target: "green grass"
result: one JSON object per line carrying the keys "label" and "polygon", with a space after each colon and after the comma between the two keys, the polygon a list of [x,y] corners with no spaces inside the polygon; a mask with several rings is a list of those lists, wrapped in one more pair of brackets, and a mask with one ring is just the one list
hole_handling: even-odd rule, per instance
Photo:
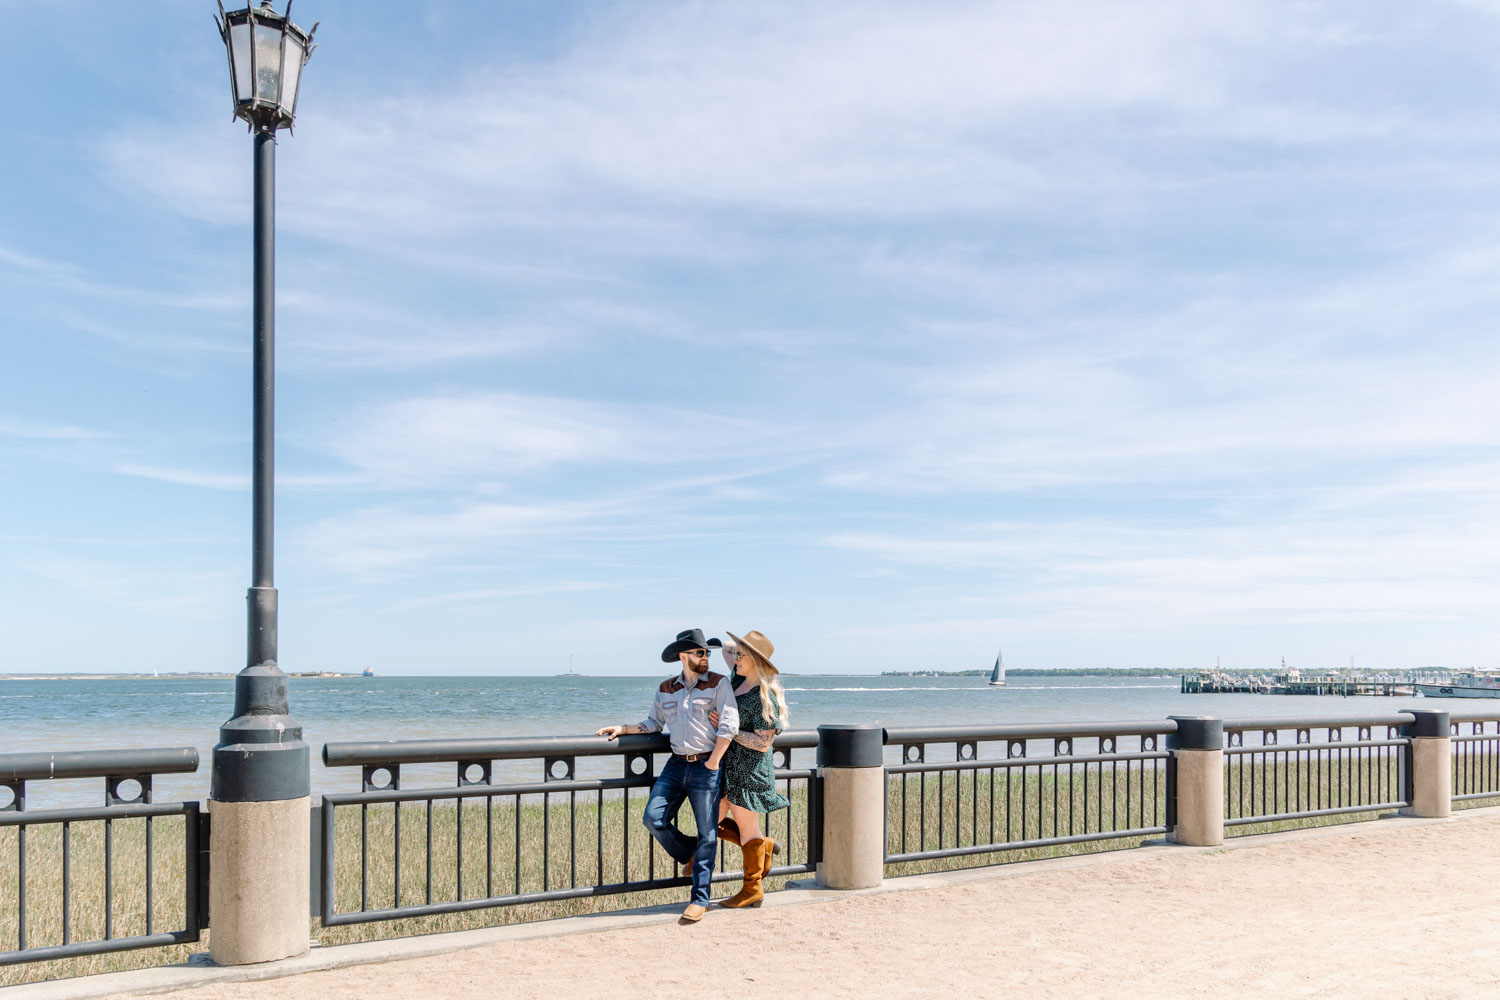
{"label": "green grass", "polygon": [[[431,813],[433,901],[541,891],[545,843],[547,889],[565,888],[620,881],[628,863],[631,880],[672,875],[672,862],[651,840],[640,820],[646,792],[634,789],[627,806],[622,797],[578,793],[570,829],[568,793],[552,794],[544,813],[541,794],[524,796],[519,811],[520,869],[516,865],[517,815],[513,798],[495,799],[488,842],[484,799],[472,799],[460,809],[450,800],[436,800]],[[889,776],[886,840],[890,851],[919,850],[925,825],[927,848],[951,847],[1054,836],[1125,828],[1128,801],[1131,827],[1165,825],[1166,775],[1143,770],[1090,766],[1087,792],[1080,771],[1028,768],[1024,777],[1004,769],[928,774],[924,791],[917,775],[903,776]],[[442,915],[327,928],[310,918],[310,936],[324,945],[435,933],[686,901],[686,887],[524,904]],[[1226,773],[1226,816],[1251,815],[1288,808],[1288,789],[1323,787],[1324,803],[1353,800],[1367,788],[1370,772],[1301,762],[1252,763],[1231,760]],[[29,828],[26,839],[28,946],[61,943],[61,826]],[[73,823],[70,832],[72,940],[92,940],[104,937],[104,823]],[[145,820],[114,820],[114,935],[145,933]],[[0,985],[179,963],[207,947],[207,932],[200,943],[0,968]],[[153,820],[154,893],[151,906],[155,931],[173,931],[183,925],[183,818],[171,817]],[[995,851],[886,865],[886,875],[896,876],[1129,848],[1160,835]],[[393,905],[395,806],[369,806],[365,839],[369,854],[366,900],[372,910]],[[401,806],[401,904],[418,905],[427,899],[428,809],[422,801]],[[360,909],[361,807],[345,806],[335,813],[335,900],[340,913]],[[0,828],[0,950],[16,947],[16,828]],[[807,800],[802,781],[791,787],[792,807],[773,816],[771,835],[790,842],[778,861],[798,862],[806,856]],[[1378,814],[1362,813],[1229,827],[1230,836],[1360,821]],[[1373,769],[1394,788],[1394,761],[1376,762]],[[721,869],[739,868],[738,851],[728,846]],[[463,893],[458,890],[459,830],[462,834]],[[678,816],[686,832],[694,832],[690,808]],[[1496,804],[1498,797],[1460,803],[1455,808]],[[716,896],[734,892],[737,882],[716,886]],[[767,880],[773,891],[788,880]]]}

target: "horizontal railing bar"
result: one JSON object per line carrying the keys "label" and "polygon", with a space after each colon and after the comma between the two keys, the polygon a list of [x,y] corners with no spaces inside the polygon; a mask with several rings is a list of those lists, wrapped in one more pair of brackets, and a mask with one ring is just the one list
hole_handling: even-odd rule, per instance
{"label": "horizontal railing bar", "polygon": [[1158,826],[1078,835],[952,848],[928,851],[911,852],[886,856],[885,863],[890,864],[929,859],[1029,849],[1039,847],[1162,834],[1169,832],[1167,827]]}
{"label": "horizontal railing bar", "polygon": [[1177,724],[1169,719],[1133,722],[1081,722],[1066,724],[1023,724],[1000,726],[926,727],[886,728],[885,744],[954,742],[1134,735],[1162,735],[1176,732]]}
{"label": "horizontal railing bar", "polygon": [[1468,793],[1452,796],[1452,801],[1466,801],[1484,798],[1493,798],[1500,797],[1500,789],[1492,791]]}
{"label": "horizontal railing bar", "polygon": [[1464,736],[1453,736],[1449,738],[1454,743],[1500,742],[1500,734],[1472,734]]}
{"label": "horizontal railing bar", "polygon": [[171,802],[167,803],[139,803],[115,806],[27,811],[0,811],[0,827],[41,825],[51,823],[128,819],[132,818],[189,815],[197,811],[199,802]]}
{"label": "horizontal railing bar", "polygon": [[[330,926],[453,913],[539,902],[553,901],[691,886],[691,876],[677,877],[528,893],[375,910],[335,913],[323,920],[324,926]],[[787,865],[770,869],[769,876],[812,873],[816,868],[812,865]],[[741,877],[738,873],[719,872],[714,875],[713,882],[735,881]]]}
{"label": "horizontal railing bar", "polygon": [[1281,744],[1270,744],[1229,747],[1224,750],[1225,756],[1334,749],[1352,749],[1408,746],[1411,741],[1407,738],[1395,738],[1390,740],[1338,741],[1311,743]]}
{"label": "horizontal railing bar", "polygon": [[1416,720],[1412,712],[1397,712],[1378,715],[1342,717],[1284,717],[1223,719],[1223,731],[1277,730],[1303,728],[1342,728],[1379,725],[1400,726],[1410,725]]}
{"label": "horizontal railing bar", "polygon": [[1475,711],[1449,712],[1450,722],[1500,722],[1500,713],[1492,711]]}
{"label": "horizontal railing bar", "polygon": [[1389,802],[1278,814],[1272,814],[1248,817],[1225,817],[1224,826],[1237,826],[1258,823],[1300,819],[1402,808],[1406,807],[1410,804],[1403,800]]}
{"label": "horizontal railing bar", "polygon": [[117,938],[101,941],[29,948],[23,951],[12,951],[0,952],[0,966],[4,966],[65,958],[81,957],[120,951],[164,946],[199,941],[199,932],[195,929],[175,932]]}
{"label": "horizontal railing bar", "polygon": [[[507,760],[546,757],[623,756],[634,754],[668,754],[670,747],[665,734],[626,734],[614,740],[593,736],[553,737],[510,737],[479,739],[443,739],[396,741],[359,741],[324,744],[322,752],[323,762],[330,767],[394,764],[455,762],[462,760]],[[800,730],[782,733],[773,741],[776,749],[793,749],[817,747],[816,731]]]}
{"label": "horizontal railing bar", "polygon": [[1169,759],[1172,754],[1164,751],[1111,755],[1113,754],[1040,757],[1021,757],[894,765],[886,768],[887,774],[916,773],[922,772],[978,770],[1070,764],[1105,763]]}
{"label": "horizontal railing bar", "polygon": [[199,752],[192,747],[54,752],[32,752],[0,754],[0,781],[38,780],[194,772],[199,766]]}
{"label": "horizontal railing bar", "polygon": [[[624,778],[582,779],[500,785],[437,786],[394,790],[377,790],[353,793],[335,793],[322,796],[328,804],[335,806],[433,800],[524,795],[534,795],[650,787],[654,784],[655,776],[640,775]],[[815,778],[817,772],[813,770],[778,770],[774,772],[776,780],[789,779],[797,780]]]}

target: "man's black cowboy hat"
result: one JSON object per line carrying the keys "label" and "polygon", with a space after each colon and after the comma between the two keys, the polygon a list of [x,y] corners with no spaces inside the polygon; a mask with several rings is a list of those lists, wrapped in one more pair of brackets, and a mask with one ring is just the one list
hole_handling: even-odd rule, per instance
{"label": "man's black cowboy hat", "polygon": [[721,640],[717,638],[705,639],[702,629],[690,629],[678,633],[674,641],[663,650],[661,658],[663,662],[671,663],[677,661],[681,653],[695,649],[717,648],[722,646]]}

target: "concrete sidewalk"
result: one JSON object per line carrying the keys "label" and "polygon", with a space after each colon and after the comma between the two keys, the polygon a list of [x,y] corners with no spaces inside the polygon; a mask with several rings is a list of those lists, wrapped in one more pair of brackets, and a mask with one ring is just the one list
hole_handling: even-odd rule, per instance
{"label": "concrete sidewalk", "polygon": [[465,998],[496,991],[544,999],[620,993],[670,994],[760,992],[793,997],[901,996],[1154,997],[1206,991],[1218,996],[1459,998],[1500,995],[1500,852],[1500,808],[1463,812],[1451,820],[1392,819],[1231,841],[1223,848],[1148,847],[1127,851],[891,880],[878,889],[849,893],[798,887],[774,894],[760,911],[713,911],[697,926],[678,926],[676,906],[316,950],[304,959],[246,968],[183,966],[7,988],[3,1000],[52,1000],[165,992],[181,1000],[269,1000],[286,996],[349,1000],[407,997]]}

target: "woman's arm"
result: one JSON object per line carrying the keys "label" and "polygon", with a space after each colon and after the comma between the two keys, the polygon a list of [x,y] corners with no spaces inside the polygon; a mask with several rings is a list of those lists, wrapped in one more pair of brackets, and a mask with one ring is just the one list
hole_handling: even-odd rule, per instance
{"label": "woman's arm", "polygon": [[764,752],[771,749],[776,734],[776,730],[758,730],[756,731],[739,731],[734,737],[734,741],[758,752]]}

